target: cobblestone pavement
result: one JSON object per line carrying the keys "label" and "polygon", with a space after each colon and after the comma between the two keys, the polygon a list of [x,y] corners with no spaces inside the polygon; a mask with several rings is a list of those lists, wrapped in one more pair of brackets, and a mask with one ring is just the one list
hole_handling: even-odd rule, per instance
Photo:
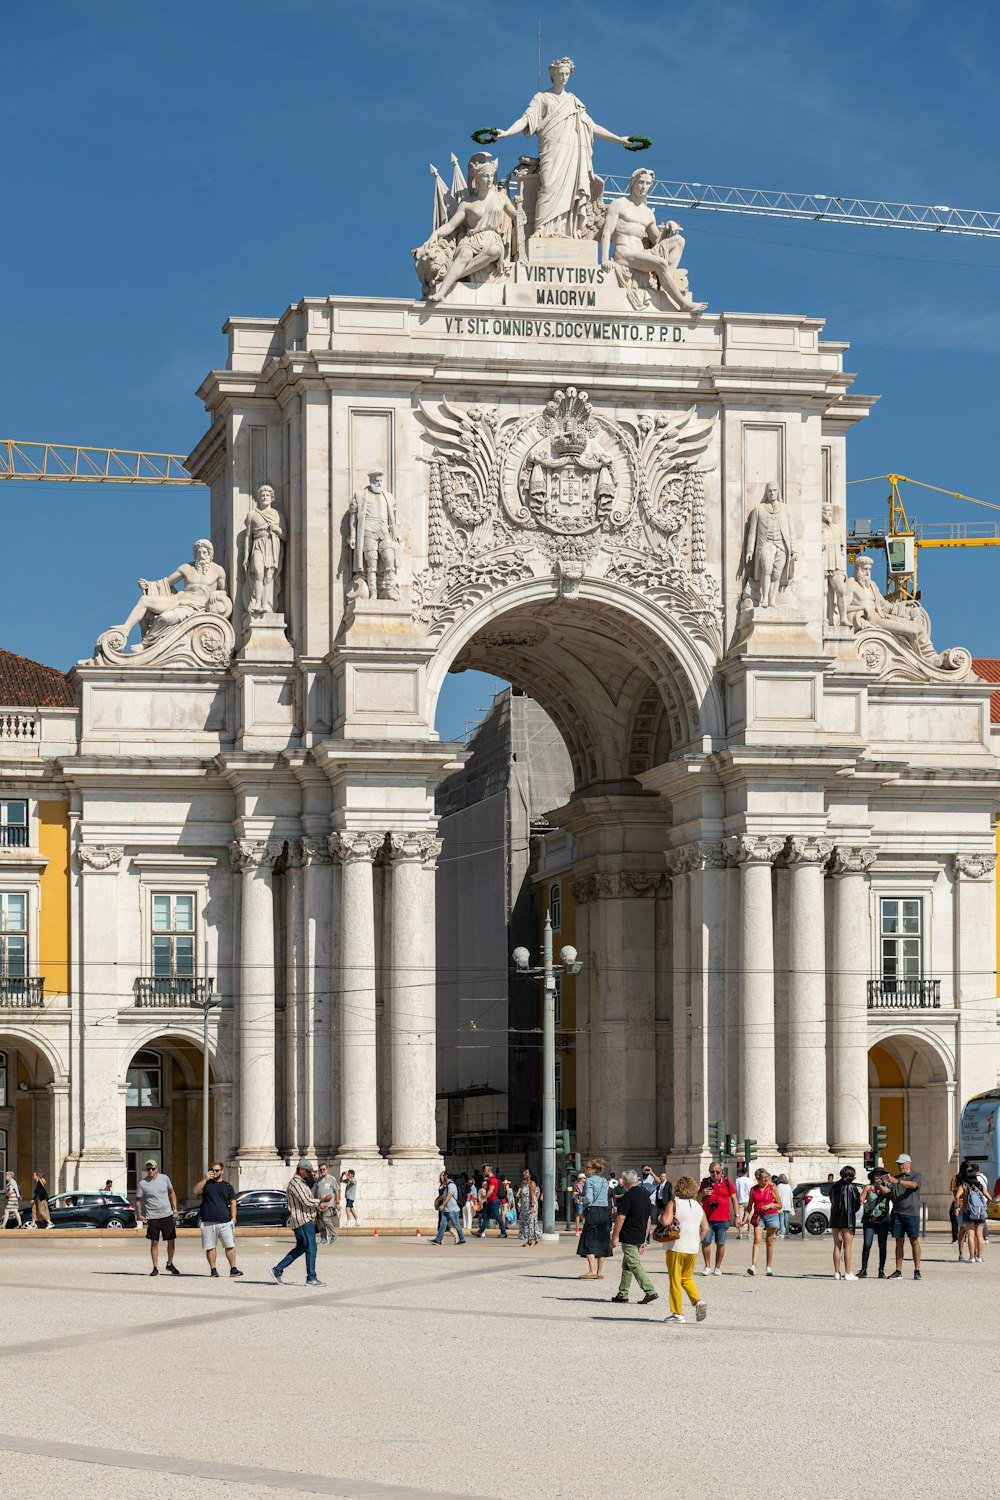
{"label": "cobblestone pavement", "polygon": [[[833,1282],[829,1238],[777,1245],[775,1277],[747,1277],[748,1246],[731,1238],[724,1277],[698,1278],[709,1312],[706,1322],[669,1327],[663,1251],[646,1252],[660,1300],[648,1307],[611,1305],[621,1261],[609,1262],[603,1282],[580,1282],[573,1238],[523,1251],[515,1239],[433,1247],[428,1238],[352,1240],[320,1252],[325,1290],[306,1290],[300,1260],[282,1288],[265,1279],[288,1240],[247,1240],[240,1256],[244,1279],[210,1281],[198,1244],[186,1240],[177,1250],[182,1277],[149,1279],[145,1241],[127,1237],[57,1244],[0,1242],[2,1408],[0,1442],[6,1493],[186,1500],[207,1494],[261,1497],[284,1493],[403,1500],[514,1495],[590,1500],[622,1489],[656,1493],[665,1486],[658,1455],[671,1455],[678,1471],[667,1487],[680,1500],[702,1487],[708,1471],[730,1496],[828,1496],[837,1459],[826,1445],[845,1442],[861,1457],[868,1434],[877,1435],[881,1474],[903,1476],[909,1500],[954,1494],[955,1433],[974,1424],[986,1444],[994,1422],[1000,1239],[979,1266],[959,1265],[946,1235],[930,1235],[920,1284],[908,1261],[902,1282]],[[724,1441],[710,1461],[703,1446],[713,1437]]]}

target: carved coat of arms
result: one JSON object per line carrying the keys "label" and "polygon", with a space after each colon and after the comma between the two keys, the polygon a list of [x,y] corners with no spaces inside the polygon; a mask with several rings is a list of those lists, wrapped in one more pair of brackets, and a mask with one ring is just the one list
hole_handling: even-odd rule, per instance
{"label": "carved coat of arms", "polygon": [[[517,466],[515,489],[521,505],[512,518],[521,523],[527,511],[544,530],[563,535],[577,534],[622,523],[631,505],[632,487],[623,454],[618,449],[613,433],[603,432],[586,394],[570,388],[567,392],[557,392],[539,417],[530,420],[511,448],[511,462]],[[521,458],[524,439],[530,442],[540,430],[541,435]],[[622,504],[615,502],[622,491]]]}

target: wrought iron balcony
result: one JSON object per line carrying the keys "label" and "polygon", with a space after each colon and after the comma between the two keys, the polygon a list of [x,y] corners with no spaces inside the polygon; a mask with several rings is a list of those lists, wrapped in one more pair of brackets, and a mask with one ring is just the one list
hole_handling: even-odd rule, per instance
{"label": "wrought iron balcony", "polygon": [[941,981],[937,979],[896,978],[892,979],[870,979],[867,985],[867,1003],[869,1009],[921,1009],[940,1008],[941,1001],[940,997]]}
{"label": "wrought iron balcony", "polygon": [[214,980],[180,976],[158,977],[137,977],[134,982],[135,1003],[137,1007],[162,1008],[194,1006],[200,1007],[212,998]]}
{"label": "wrought iron balcony", "polygon": [[43,991],[45,982],[43,977],[0,977],[0,1007],[42,1007],[44,1003]]}
{"label": "wrought iron balcony", "polygon": [[28,848],[28,830],[27,825],[11,824],[9,825],[0,825],[0,848]]}

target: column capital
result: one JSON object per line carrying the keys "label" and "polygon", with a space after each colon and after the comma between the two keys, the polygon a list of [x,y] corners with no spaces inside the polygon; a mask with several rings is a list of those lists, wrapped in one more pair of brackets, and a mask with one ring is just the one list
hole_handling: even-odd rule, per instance
{"label": "column capital", "polygon": [[300,840],[301,850],[301,862],[302,866],[331,865],[333,858],[329,843],[329,836],[317,838],[305,837]]}
{"label": "column capital", "polygon": [[815,864],[824,865],[829,859],[833,850],[833,841],[829,839],[804,836],[792,836],[788,839],[785,849],[785,858],[791,866]]}
{"label": "column capital", "polygon": [[245,873],[258,868],[271,869],[282,854],[284,847],[284,841],[237,839],[230,843],[229,848],[232,870]]}
{"label": "column capital", "polygon": [[849,875],[866,875],[877,858],[878,851],[875,847],[858,845],[837,845],[833,853],[831,871],[834,877]]}
{"label": "column capital", "polygon": [[441,853],[443,841],[431,833],[389,832],[389,850],[390,858],[393,863],[418,863],[422,865],[433,865]]}
{"label": "column capital", "polygon": [[762,835],[744,833],[730,836],[723,841],[727,857],[730,863],[739,866],[772,864],[784,846],[786,840],[780,836]]}
{"label": "column capital", "polygon": [[103,873],[117,870],[124,855],[124,847],[101,844],[79,844],[76,851],[79,868]]}
{"label": "column capital", "polygon": [[953,873],[955,880],[985,880],[993,874],[996,863],[996,854],[975,853],[968,855],[955,854],[952,860]]}
{"label": "column capital", "polygon": [[385,834],[381,832],[354,830],[340,830],[329,835],[328,847],[331,855],[343,863],[372,862],[385,843]]}
{"label": "column capital", "polygon": [[724,840],[696,840],[672,850],[667,850],[665,855],[668,872],[672,876],[700,871],[707,868],[724,869],[728,862]]}

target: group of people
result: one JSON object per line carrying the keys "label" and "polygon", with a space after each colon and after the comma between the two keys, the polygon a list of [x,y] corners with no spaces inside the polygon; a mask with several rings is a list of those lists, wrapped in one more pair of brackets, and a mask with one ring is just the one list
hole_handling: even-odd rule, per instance
{"label": "group of people", "polygon": [[45,1177],[37,1171],[33,1172],[32,1177],[31,1215],[29,1224],[25,1225],[20,1209],[21,1195],[19,1186],[12,1172],[8,1170],[4,1175],[3,1210],[0,1229],[7,1229],[8,1220],[12,1220],[18,1228],[26,1227],[47,1228],[51,1226],[51,1217],[49,1207],[49,1196]]}
{"label": "group of people", "polygon": [[478,1218],[477,1238],[484,1237],[490,1225],[495,1223],[502,1238],[508,1238],[508,1229],[517,1224],[520,1244],[524,1248],[536,1246],[541,1240],[540,1222],[542,1188],[535,1174],[527,1167],[523,1169],[520,1181],[515,1188],[507,1177],[500,1177],[488,1163],[470,1177],[467,1173],[454,1175],[445,1169],[440,1175],[438,1193],[433,1204],[439,1215],[437,1235],[428,1243],[442,1245],[445,1235],[450,1233],[458,1244],[465,1244],[465,1231],[472,1232],[474,1221]]}

